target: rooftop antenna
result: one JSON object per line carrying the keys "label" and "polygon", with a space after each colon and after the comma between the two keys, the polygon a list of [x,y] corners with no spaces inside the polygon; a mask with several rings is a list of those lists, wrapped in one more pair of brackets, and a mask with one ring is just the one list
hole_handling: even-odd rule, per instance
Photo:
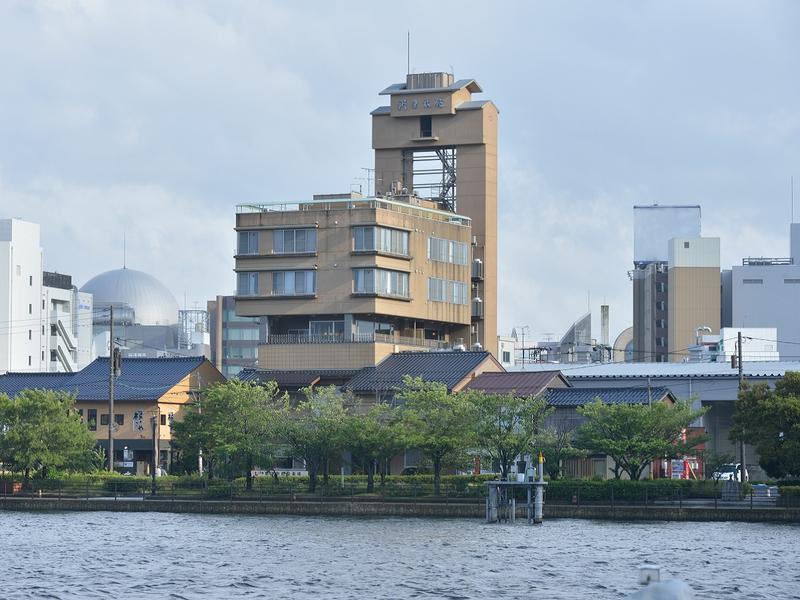
{"label": "rooftop antenna", "polygon": [[792,175],[790,180],[790,184],[791,206],[792,214],[791,218],[791,222],[794,223],[794,214],[795,216],[794,210],[794,206],[793,185],[793,175]]}
{"label": "rooftop antenna", "polygon": [[123,232],[123,269],[126,269],[126,234],[127,233]]}
{"label": "rooftop antenna", "polygon": [[410,28],[407,32],[407,74],[410,74]]}

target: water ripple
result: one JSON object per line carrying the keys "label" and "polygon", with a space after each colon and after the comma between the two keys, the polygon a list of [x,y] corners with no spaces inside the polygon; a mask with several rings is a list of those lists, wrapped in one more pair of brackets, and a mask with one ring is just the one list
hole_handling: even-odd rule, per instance
{"label": "water ripple", "polygon": [[0,578],[3,598],[110,599],[165,598],[188,600],[197,598],[420,599],[536,598],[571,599],[623,598],[638,588],[636,567],[645,560],[662,565],[662,576],[684,579],[701,598],[799,598],[795,548],[799,525],[725,523],[613,523],[597,521],[551,520],[541,527],[489,525],[473,520],[311,518],[307,517],[100,512],[96,513],[0,513]]}

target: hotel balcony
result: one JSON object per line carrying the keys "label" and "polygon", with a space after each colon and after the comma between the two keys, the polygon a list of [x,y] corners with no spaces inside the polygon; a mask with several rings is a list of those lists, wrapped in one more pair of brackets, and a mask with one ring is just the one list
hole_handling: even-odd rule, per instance
{"label": "hotel balcony", "polygon": [[271,335],[267,337],[267,343],[258,347],[258,366],[263,369],[284,370],[328,369],[356,369],[375,365],[391,353],[414,350],[418,351],[444,349],[452,346],[451,342],[374,333],[346,335],[339,334],[329,335],[292,334]]}

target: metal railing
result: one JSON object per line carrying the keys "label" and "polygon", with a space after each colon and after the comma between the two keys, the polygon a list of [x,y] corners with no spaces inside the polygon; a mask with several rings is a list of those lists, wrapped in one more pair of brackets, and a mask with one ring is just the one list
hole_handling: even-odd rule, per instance
{"label": "metal railing", "polygon": [[370,198],[314,200],[302,202],[255,204],[240,204],[235,207],[238,214],[280,212],[299,212],[368,209],[381,209],[404,214],[408,214],[432,220],[464,226],[471,226],[471,218],[449,212],[415,205],[405,202],[384,198],[372,197]]}
{"label": "metal railing", "polygon": [[265,344],[332,344],[355,343],[383,343],[439,349],[448,348],[452,344],[443,341],[376,333],[366,333],[362,334],[283,334],[269,335]]}

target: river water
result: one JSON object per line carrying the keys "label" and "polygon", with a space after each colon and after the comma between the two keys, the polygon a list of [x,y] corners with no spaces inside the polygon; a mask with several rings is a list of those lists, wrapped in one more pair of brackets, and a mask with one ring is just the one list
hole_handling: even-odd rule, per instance
{"label": "river water", "polygon": [[688,582],[698,598],[800,598],[800,526],[732,523],[628,523],[575,520],[549,520],[542,526],[484,524],[477,520],[447,520],[382,518],[368,519],[311,517],[92,512],[82,513],[30,513],[0,512],[0,598],[175,598],[326,598],[389,599],[436,598],[463,599],[503,598],[582,599],[622,598],[638,589],[637,566],[645,560],[662,565],[662,579],[676,577]]}

